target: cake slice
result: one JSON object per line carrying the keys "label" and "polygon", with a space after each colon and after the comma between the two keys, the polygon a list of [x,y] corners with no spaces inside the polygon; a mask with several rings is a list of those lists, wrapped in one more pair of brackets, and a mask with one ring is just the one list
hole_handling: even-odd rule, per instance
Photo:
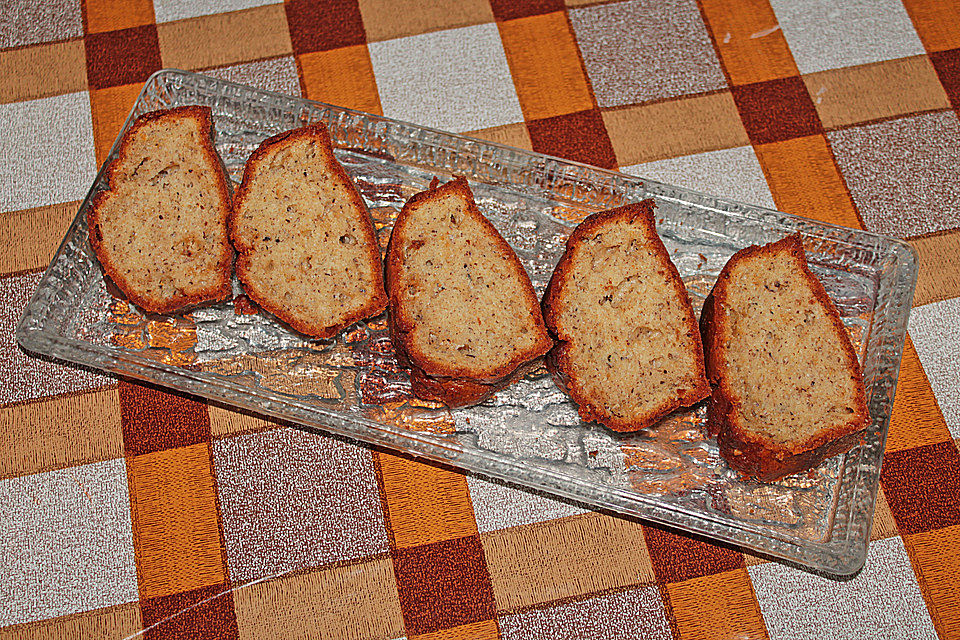
{"label": "cake slice", "polygon": [[773,481],[819,464],[823,460],[848,450],[859,441],[870,419],[856,355],[837,311],[821,283],[809,270],[799,235],[760,247],[754,246],[738,251],[726,264],[705,303],[700,321],[705,350],[706,368],[713,390],[708,415],[709,431],[717,436],[721,453],[731,467],[762,481]]}
{"label": "cake slice", "polygon": [[231,293],[230,275],[233,252],[228,241],[227,220],[231,210],[231,197],[222,162],[213,146],[211,113],[209,107],[188,106],[148,113],[138,118],[122,138],[117,157],[106,171],[107,188],[95,196],[87,214],[90,242],[105,273],[129,300],[146,312],[169,313],[206,302],[228,299]]}
{"label": "cake slice", "polygon": [[628,432],[645,428],[679,407],[691,405],[709,396],[699,331],[686,289],[655,229],[652,199],[589,216],[575,229],[549,283],[542,302],[546,325],[557,342],[546,361],[559,386],[577,403],[583,421],[597,421],[616,431]]}
{"label": "cake slice", "polygon": [[231,239],[239,254],[235,271],[249,298],[297,331],[321,339],[329,338],[358,320],[379,314],[386,306],[380,250],[371,218],[357,189],[335,157],[327,128],[321,123],[278,134],[265,140],[249,158],[235,200],[235,212],[230,224]]}
{"label": "cake slice", "polygon": [[415,195],[404,205],[393,228],[386,256],[386,284],[390,300],[389,331],[400,361],[410,368],[414,395],[456,406],[478,403],[523,374],[523,365],[547,352],[552,344],[543,323],[538,302],[528,276],[511,247],[478,209],[465,178],[459,178],[438,187],[436,178],[428,190]]}

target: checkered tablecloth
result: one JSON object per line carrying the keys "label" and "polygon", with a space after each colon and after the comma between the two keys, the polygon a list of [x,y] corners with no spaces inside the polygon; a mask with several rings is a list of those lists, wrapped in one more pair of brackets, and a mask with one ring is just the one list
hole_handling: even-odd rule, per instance
{"label": "checkered tablecloth", "polygon": [[[331,0],[198,0],[0,0],[0,571],[0,638],[416,638],[429,640],[568,638],[960,638],[960,51],[960,7],[955,0],[567,0]],[[919,253],[921,266],[889,435],[872,540],[864,569],[849,580],[835,580],[705,542],[346,442],[24,354],[14,342],[13,328],[148,75],[163,67],[186,69],[593,164],[826,221],[906,238]]]}

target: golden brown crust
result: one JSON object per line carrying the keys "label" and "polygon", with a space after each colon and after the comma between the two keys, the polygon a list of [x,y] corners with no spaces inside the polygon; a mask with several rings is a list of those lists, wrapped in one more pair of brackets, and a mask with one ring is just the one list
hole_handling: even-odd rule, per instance
{"label": "golden brown crust", "polygon": [[[441,186],[435,177],[428,189],[411,197],[404,206],[394,225],[388,245],[385,262],[385,278],[389,301],[388,323],[391,339],[401,364],[410,369],[414,395],[418,397],[445,403],[452,407],[464,406],[478,403],[490,398],[494,393],[519,379],[527,371],[524,365],[546,353],[553,344],[544,327],[536,295],[527,274],[513,250],[496,229],[480,212],[474,201],[473,195],[465,178],[459,177]],[[454,365],[434,357],[413,344],[410,334],[415,325],[401,294],[402,254],[398,247],[406,241],[406,224],[412,210],[420,203],[451,193],[459,193],[469,203],[466,212],[481,224],[502,255],[508,258],[515,277],[524,284],[524,300],[508,302],[522,305],[533,316],[539,335],[536,344],[530,350],[518,353],[508,362],[491,370],[471,369]]]}
{"label": "golden brown crust", "polygon": [[[366,206],[354,183],[335,157],[329,132],[323,123],[318,123],[277,134],[264,140],[252,154],[245,165],[243,178],[234,198],[235,205],[229,222],[230,240],[238,254],[235,271],[248,297],[260,307],[273,315],[296,331],[320,339],[333,337],[343,329],[363,319],[377,315],[387,307],[387,299],[383,282],[381,258],[375,229]],[[348,189],[351,204],[364,214],[359,221],[363,235],[362,244],[367,247],[367,259],[372,266],[374,294],[368,304],[340,321],[329,325],[322,325],[306,321],[265,296],[250,284],[250,254],[253,249],[252,245],[243,241],[236,223],[236,214],[247,195],[253,177],[260,168],[262,160],[275,146],[293,142],[302,138],[309,138],[318,141],[324,154],[330,162],[329,166],[336,176]]]}
{"label": "golden brown crust", "polygon": [[[681,407],[690,406],[710,395],[710,388],[706,378],[700,335],[688,293],[678,272],[662,242],[656,234],[653,211],[654,201],[650,199],[590,215],[578,226],[567,240],[565,252],[556,266],[542,300],[544,319],[556,344],[546,357],[546,363],[555,381],[577,404],[581,419],[588,422],[596,421],[618,432],[630,432],[649,427],[669,413]],[[684,305],[686,313],[685,335],[694,345],[697,374],[697,386],[687,389],[679,389],[676,397],[665,401],[653,409],[641,420],[624,420],[616,416],[588,393],[572,373],[574,369],[570,361],[570,344],[575,337],[563,333],[557,324],[563,303],[560,284],[571,275],[573,251],[578,244],[612,222],[635,223],[638,219],[653,232],[653,249],[661,265],[668,273],[668,280],[677,298]]]}
{"label": "golden brown crust", "polygon": [[[701,315],[700,326],[706,358],[706,371],[712,387],[712,398],[708,413],[708,432],[718,438],[721,454],[731,467],[750,477],[766,482],[775,481],[787,475],[812,468],[827,458],[847,451],[861,441],[864,429],[869,425],[869,415],[864,392],[862,376],[854,349],[836,308],[823,286],[807,265],[800,234],[794,234],[777,242],[766,245],[748,247],[736,253],[723,268],[713,289],[705,301]],[[833,326],[835,335],[849,363],[847,370],[856,383],[855,412],[850,421],[822,430],[806,439],[780,444],[748,429],[740,419],[742,406],[729,384],[726,368],[727,356],[724,337],[729,330],[722,310],[727,306],[727,290],[733,269],[739,261],[759,256],[776,254],[785,249],[797,258],[805,281],[809,283],[816,298],[823,306]]]}
{"label": "golden brown crust", "polygon": [[233,251],[228,242],[222,244],[217,269],[220,277],[216,285],[193,295],[177,295],[165,300],[148,297],[136,289],[123,275],[122,271],[109,259],[104,248],[100,220],[100,208],[116,185],[116,171],[125,158],[131,143],[140,129],[155,121],[188,117],[198,120],[201,130],[209,133],[201,138],[201,145],[217,184],[218,197],[225,212],[219,223],[225,227],[232,212],[232,201],[229,183],[222,161],[213,144],[214,130],[210,107],[191,105],[165,110],[150,112],[138,117],[125,134],[119,146],[117,158],[109,165],[105,174],[106,188],[95,196],[87,212],[88,232],[91,244],[97,256],[106,277],[133,303],[148,313],[169,314],[207,303],[218,302],[228,299],[232,295],[231,278]]}

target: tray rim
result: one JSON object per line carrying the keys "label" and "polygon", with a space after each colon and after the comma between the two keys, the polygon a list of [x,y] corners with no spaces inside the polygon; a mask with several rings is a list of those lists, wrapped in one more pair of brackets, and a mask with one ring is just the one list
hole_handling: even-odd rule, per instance
{"label": "tray rim", "polygon": [[[128,130],[148,89],[166,75],[201,78],[244,91],[278,98],[303,106],[313,105],[466,141],[572,167],[579,167],[647,188],[652,185],[747,208],[743,216],[760,221],[772,216],[792,221],[797,230],[817,237],[815,230],[834,229],[885,244],[897,270],[907,272],[907,287],[901,291],[900,313],[891,319],[899,329],[886,349],[893,352],[891,399],[895,392],[920,258],[911,244],[890,236],[812,220],[762,207],[543,154],[303,98],[296,97],[202,74],[173,69],[160,69],[147,79],[80,207],[16,326],[16,340],[24,351],[99,370],[117,376],[134,378],[205,398],[238,409],[253,411],[322,431],[459,468],[464,471],[545,492],[621,516],[642,519],[685,532],[701,535],[829,575],[844,576],[857,572],[865,561],[869,540],[869,526],[865,538],[844,537],[841,544],[829,542],[834,560],[844,556],[838,570],[801,561],[786,550],[816,547],[826,553],[827,542],[793,542],[796,538],[772,535],[768,529],[741,524],[737,529],[780,543],[776,549],[754,547],[726,533],[727,523],[714,523],[715,527],[682,525],[657,512],[679,513],[699,524],[707,517],[613,486],[602,486],[603,493],[619,497],[622,504],[634,504],[635,508],[598,503],[566,486],[591,484],[541,466],[536,471],[555,482],[538,482],[504,472],[501,468],[475,464],[492,457],[502,466],[523,467],[522,461],[496,452],[459,450],[445,439],[313,405],[307,405],[267,390],[241,390],[220,380],[215,385],[188,369],[170,366],[139,356],[57,334],[51,336],[32,324],[36,310],[44,304],[41,294],[68,241],[79,231],[92,196],[98,191],[105,168],[114,157],[123,134]],[[866,488],[871,495],[867,517],[872,522],[884,446],[890,419],[890,410],[880,418],[876,482]],[[232,403],[227,396],[212,392],[218,387],[259,400],[301,408],[304,413],[290,414],[265,405],[256,407]],[[423,449],[413,450],[374,435],[379,431],[404,441],[417,443]],[[353,431],[339,423],[360,423],[375,433]],[[159,373],[178,375],[177,384],[151,376]]]}

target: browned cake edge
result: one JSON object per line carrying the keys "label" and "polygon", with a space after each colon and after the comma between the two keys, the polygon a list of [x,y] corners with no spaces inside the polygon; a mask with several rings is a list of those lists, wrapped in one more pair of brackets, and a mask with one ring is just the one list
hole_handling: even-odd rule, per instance
{"label": "browned cake edge", "polygon": [[[808,267],[800,234],[794,234],[768,245],[747,247],[734,254],[723,268],[711,292],[704,302],[700,324],[706,358],[706,370],[713,391],[708,411],[708,428],[710,435],[717,437],[721,454],[731,467],[748,476],[764,482],[773,482],[791,474],[812,468],[828,458],[848,451],[862,440],[863,432],[870,421],[858,359],[836,308],[822,284]],[[857,383],[856,412],[850,421],[825,430],[803,441],[784,446],[750,431],[736,419],[740,414],[739,404],[726,383],[724,336],[726,324],[716,311],[726,305],[726,291],[733,268],[738,261],[766,254],[775,254],[785,248],[799,258],[800,265],[818,300],[823,303],[834,327],[837,338],[851,365],[848,369]]]}
{"label": "browned cake edge", "polygon": [[201,121],[201,130],[209,131],[209,135],[202,137],[201,144],[203,151],[207,154],[211,169],[217,177],[218,196],[226,212],[219,224],[226,226],[232,211],[232,202],[228,178],[222,160],[213,145],[213,125],[210,106],[189,105],[166,110],[159,110],[140,115],[121,140],[117,158],[108,166],[105,176],[107,187],[95,196],[87,212],[88,232],[91,244],[97,256],[105,275],[132,303],[149,313],[168,314],[180,311],[206,303],[217,302],[228,299],[232,295],[231,280],[233,252],[228,242],[224,243],[218,263],[220,278],[215,286],[192,296],[180,295],[167,302],[141,295],[123,277],[119,269],[106,256],[102,244],[103,240],[99,223],[99,208],[115,185],[115,171],[126,154],[129,144],[138,130],[150,122],[168,118],[193,117]]}
{"label": "browned cake edge", "polygon": [[[235,270],[247,296],[258,305],[298,332],[320,339],[333,337],[343,329],[361,320],[381,313],[387,307],[387,298],[384,288],[380,250],[374,226],[368,210],[353,181],[336,159],[328,130],[322,122],[276,134],[264,140],[251,155],[245,166],[243,177],[234,197],[233,214],[229,220],[230,240],[238,254]],[[248,283],[248,274],[250,266],[249,254],[253,248],[241,241],[235,227],[235,215],[249,188],[250,182],[264,156],[269,152],[272,146],[289,141],[294,141],[299,138],[312,138],[319,142],[323,152],[331,162],[332,169],[347,186],[352,202],[363,214],[360,226],[364,237],[363,241],[368,248],[368,260],[375,280],[373,284],[375,295],[368,304],[339,323],[327,326],[306,322],[261,296]]]}
{"label": "browned cake edge", "polygon": [[[523,376],[533,364],[534,360],[547,352],[553,344],[543,324],[537,299],[528,275],[512,248],[476,206],[472,192],[465,177],[459,177],[438,187],[439,180],[435,177],[427,190],[416,194],[409,199],[396,219],[388,245],[385,263],[386,288],[390,300],[388,318],[389,333],[400,364],[409,369],[414,395],[420,398],[442,402],[451,407],[465,406],[482,402]],[[418,203],[457,191],[468,201],[467,213],[479,221],[503,253],[508,257],[517,277],[525,284],[524,300],[515,302],[522,304],[536,320],[542,335],[534,348],[517,354],[511,361],[495,370],[475,375],[456,369],[424,352],[413,347],[407,336],[414,325],[413,320],[407,315],[398,281],[402,259],[397,247],[402,242],[405,225],[411,210]]]}
{"label": "browned cake edge", "polygon": [[[596,421],[616,431],[629,432],[649,427],[673,410],[695,404],[710,395],[710,388],[706,378],[700,334],[689,296],[677,269],[669,257],[669,253],[656,233],[654,218],[654,200],[646,200],[590,215],[578,226],[567,240],[566,249],[555,269],[542,300],[544,318],[555,345],[546,358],[546,363],[557,385],[577,403],[580,417],[587,422]],[[686,307],[688,320],[687,335],[696,345],[696,360],[699,371],[699,383],[696,388],[680,390],[675,401],[664,403],[654,409],[641,421],[626,421],[618,419],[583,390],[575,376],[571,375],[572,369],[569,358],[569,346],[573,337],[560,334],[557,323],[563,301],[560,295],[560,283],[568,277],[574,248],[584,238],[610,222],[624,221],[633,224],[638,218],[655,233],[654,251],[669,274],[669,279],[678,297]]]}

